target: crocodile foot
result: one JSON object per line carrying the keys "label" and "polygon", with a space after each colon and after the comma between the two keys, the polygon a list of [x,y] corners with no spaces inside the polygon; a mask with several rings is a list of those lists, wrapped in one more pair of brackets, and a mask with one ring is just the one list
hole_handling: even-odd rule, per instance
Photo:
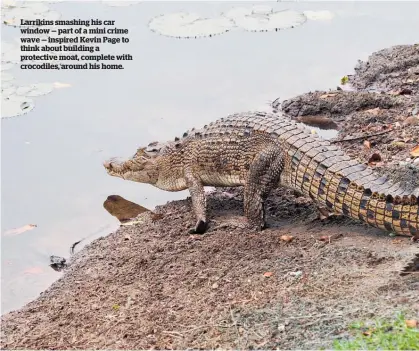
{"label": "crocodile foot", "polygon": [[189,234],[204,234],[208,226],[208,222],[207,222],[203,220],[198,220],[194,228],[192,228],[189,230]]}

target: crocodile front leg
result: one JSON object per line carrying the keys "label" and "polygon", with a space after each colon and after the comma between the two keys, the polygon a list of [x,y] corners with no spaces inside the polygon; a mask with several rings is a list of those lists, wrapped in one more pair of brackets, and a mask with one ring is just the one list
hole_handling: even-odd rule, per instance
{"label": "crocodile front leg", "polygon": [[250,227],[258,231],[259,231],[265,228],[265,215],[264,204],[272,189],[278,185],[281,173],[284,167],[284,160],[282,152],[278,146],[274,145],[257,154],[250,167],[244,191],[244,212]]}
{"label": "crocodile front leg", "polygon": [[185,172],[185,178],[187,186],[188,186],[192,201],[192,205],[194,213],[197,219],[195,227],[189,230],[189,233],[194,234],[202,234],[206,231],[208,224],[206,216],[206,199],[205,195],[204,188],[200,180],[195,176],[194,176],[192,171],[188,169]]}

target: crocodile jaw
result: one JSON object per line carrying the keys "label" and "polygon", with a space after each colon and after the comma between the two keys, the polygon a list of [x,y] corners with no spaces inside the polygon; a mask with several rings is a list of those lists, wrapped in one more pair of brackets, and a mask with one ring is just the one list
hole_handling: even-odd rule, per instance
{"label": "crocodile jaw", "polygon": [[155,158],[147,158],[142,156],[132,158],[125,161],[121,161],[117,159],[112,159],[104,162],[103,165],[109,175],[127,180],[154,185],[158,179],[157,163]]}

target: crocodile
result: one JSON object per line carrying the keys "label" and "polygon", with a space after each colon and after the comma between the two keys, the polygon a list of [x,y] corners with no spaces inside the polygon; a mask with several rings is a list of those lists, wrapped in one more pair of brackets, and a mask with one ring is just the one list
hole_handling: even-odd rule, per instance
{"label": "crocodile", "polygon": [[312,199],[320,209],[326,209],[331,213],[345,216],[396,234],[417,237],[419,233],[419,197],[416,190],[410,193],[401,183],[391,181],[387,176],[380,176],[369,166],[349,157],[336,145],[311,132],[304,124],[296,122],[281,114],[262,112],[247,112],[229,115],[198,129],[192,129],[172,141],[151,143],[147,146],[138,148],[134,156],[126,161],[111,159],[102,163],[109,175],[132,181],[149,184],[166,191],[179,191],[188,189],[191,196],[192,206],[197,222],[191,233],[204,233],[208,226],[207,210],[204,186],[225,187],[244,186],[244,226],[257,232],[266,228],[264,204],[271,190],[279,186],[291,188]]}

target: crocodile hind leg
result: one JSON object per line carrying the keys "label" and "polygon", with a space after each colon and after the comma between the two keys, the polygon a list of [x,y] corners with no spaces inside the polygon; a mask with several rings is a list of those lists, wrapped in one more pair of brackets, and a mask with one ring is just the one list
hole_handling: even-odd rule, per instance
{"label": "crocodile hind leg", "polygon": [[317,212],[317,217],[312,220],[313,221],[319,220],[322,221],[331,217],[338,218],[344,218],[343,214],[340,213],[336,211],[332,211],[324,205],[317,203],[314,196],[311,192],[309,196],[313,202],[316,208]]}
{"label": "crocodile hind leg", "polygon": [[197,219],[195,227],[189,230],[189,234],[203,234],[206,230],[208,225],[206,213],[206,199],[203,185],[199,179],[195,177],[191,171],[185,169],[185,177],[190,194],[191,195],[193,211]]}
{"label": "crocodile hind leg", "polygon": [[259,231],[265,228],[265,213],[264,204],[272,189],[273,189],[278,185],[284,165],[284,159],[281,151],[279,147],[274,145],[257,154],[250,167],[246,184],[244,190],[244,212],[248,222],[249,227],[258,231]]}

